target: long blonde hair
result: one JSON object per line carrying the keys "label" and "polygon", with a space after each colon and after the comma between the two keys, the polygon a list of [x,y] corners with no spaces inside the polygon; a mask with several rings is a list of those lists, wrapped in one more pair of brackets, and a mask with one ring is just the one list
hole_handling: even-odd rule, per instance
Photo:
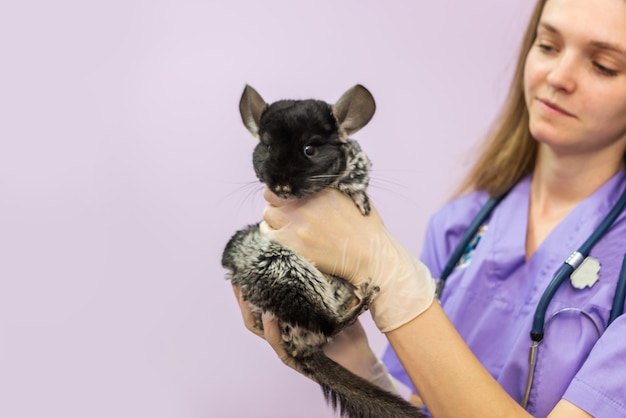
{"label": "long blonde hair", "polygon": [[509,93],[502,112],[488,135],[477,160],[459,189],[457,194],[477,190],[485,190],[493,197],[498,196],[506,192],[525,176],[531,173],[534,167],[538,146],[537,142],[533,139],[529,129],[529,118],[524,95],[524,69],[527,55],[534,43],[539,22],[546,0],[539,0],[536,5],[522,41],[516,68]]}

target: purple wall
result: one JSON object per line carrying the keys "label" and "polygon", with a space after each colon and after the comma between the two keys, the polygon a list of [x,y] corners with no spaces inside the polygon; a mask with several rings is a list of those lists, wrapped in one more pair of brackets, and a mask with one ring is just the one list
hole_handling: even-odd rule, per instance
{"label": "purple wall", "polygon": [[[254,86],[267,100],[314,97],[333,102],[357,81],[370,88],[379,106],[373,121],[356,136],[375,164],[371,193],[390,230],[415,253],[419,252],[427,218],[448,198],[467,167],[468,155],[490,124],[506,92],[521,32],[532,5],[526,1],[312,1],[111,0],[98,1],[9,1],[0,8],[0,354],[0,417],[294,418],[332,417],[315,385],[281,365],[267,345],[245,330],[219,260],[224,243],[235,230],[260,218],[263,205],[260,186],[255,183],[249,157],[255,141],[241,124],[237,104],[245,82]],[[386,342],[365,317],[373,348],[382,353]]]}

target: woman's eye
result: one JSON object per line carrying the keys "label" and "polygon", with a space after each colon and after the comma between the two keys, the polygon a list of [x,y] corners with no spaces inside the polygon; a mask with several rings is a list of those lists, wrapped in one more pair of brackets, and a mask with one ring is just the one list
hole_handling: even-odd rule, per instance
{"label": "woman's eye", "polygon": [[548,44],[544,43],[540,43],[536,46],[542,51],[548,53],[555,51],[555,48],[552,46]]}
{"label": "woman's eye", "polygon": [[617,71],[602,65],[596,62],[592,65],[602,74],[608,76],[613,76],[617,75]]}
{"label": "woman's eye", "polygon": [[315,155],[316,151],[316,147],[313,145],[305,145],[303,149],[305,155],[309,157]]}

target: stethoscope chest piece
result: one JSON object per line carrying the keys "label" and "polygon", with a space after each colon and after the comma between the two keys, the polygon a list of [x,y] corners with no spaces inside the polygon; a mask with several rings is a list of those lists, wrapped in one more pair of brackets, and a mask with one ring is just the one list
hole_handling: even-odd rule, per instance
{"label": "stethoscope chest piece", "polygon": [[582,262],[571,274],[570,279],[572,286],[577,289],[583,289],[587,287],[591,287],[597,283],[599,279],[599,273],[601,266],[598,260],[594,257],[588,256]]}

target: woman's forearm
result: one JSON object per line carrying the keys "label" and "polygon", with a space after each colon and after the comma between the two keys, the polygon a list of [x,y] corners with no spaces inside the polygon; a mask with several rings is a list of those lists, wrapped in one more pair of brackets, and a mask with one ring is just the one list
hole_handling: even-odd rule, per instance
{"label": "woman's forearm", "polygon": [[499,418],[508,417],[529,416],[500,386],[475,357],[463,341],[448,319],[439,304],[435,302],[425,312],[406,324],[386,334],[388,339],[414,385],[434,417],[494,417]]}

